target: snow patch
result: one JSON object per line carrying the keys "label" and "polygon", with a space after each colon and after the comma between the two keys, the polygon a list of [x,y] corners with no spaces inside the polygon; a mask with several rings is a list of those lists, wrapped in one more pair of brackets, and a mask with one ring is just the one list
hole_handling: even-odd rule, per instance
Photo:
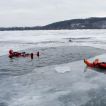
{"label": "snow patch", "polygon": [[60,73],[63,73],[71,71],[70,68],[71,67],[65,66],[55,66],[55,70]]}

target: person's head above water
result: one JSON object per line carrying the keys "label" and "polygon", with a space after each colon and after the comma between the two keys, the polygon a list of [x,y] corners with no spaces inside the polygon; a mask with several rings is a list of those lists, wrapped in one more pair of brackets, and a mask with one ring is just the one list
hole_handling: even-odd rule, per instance
{"label": "person's head above water", "polygon": [[13,52],[13,50],[11,48],[9,51],[9,54],[12,54]]}
{"label": "person's head above water", "polygon": [[96,62],[99,62],[99,59],[95,59]]}

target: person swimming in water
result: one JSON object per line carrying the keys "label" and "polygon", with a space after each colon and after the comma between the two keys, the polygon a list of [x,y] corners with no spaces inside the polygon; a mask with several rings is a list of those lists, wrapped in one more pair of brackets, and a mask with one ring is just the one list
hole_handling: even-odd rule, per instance
{"label": "person swimming in water", "polygon": [[20,52],[14,52],[11,48],[9,51],[9,58],[18,57],[26,57],[30,56],[32,60],[34,58],[34,54],[35,55],[39,58],[40,55],[38,50],[38,52],[35,53],[37,54],[32,53]]}
{"label": "person swimming in water", "polygon": [[11,48],[9,51],[9,56],[10,58],[15,57],[26,57],[30,55],[31,54],[29,54],[25,52],[14,52]]}

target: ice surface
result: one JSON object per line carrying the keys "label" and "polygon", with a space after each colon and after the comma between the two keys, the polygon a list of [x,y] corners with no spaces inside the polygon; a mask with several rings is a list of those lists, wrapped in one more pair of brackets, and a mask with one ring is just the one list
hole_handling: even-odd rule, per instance
{"label": "ice surface", "polygon": [[[0,81],[1,85],[0,86],[0,101],[5,101],[3,102],[9,105],[7,106],[21,106],[19,105],[26,106],[36,106],[34,105],[41,106],[55,106],[53,105],[60,106],[79,106],[86,105],[90,101],[93,99],[98,99],[97,97],[99,96],[97,92],[102,92],[102,90],[106,91],[106,85],[105,83],[106,79],[106,75],[102,73],[95,71],[91,69],[87,69],[87,70],[88,71],[84,72],[85,67],[85,63],[84,65],[82,59],[81,61],[73,62],[65,64],[49,66],[43,67],[38,69],[34,69],[31,73],[19,76],[9,77],[5,78]],[[106,55],[101,55],[102,56],[97,56],[102,60],[104,56],[106,57]],[[101,93],[102,96],[106,96],[106,93],[104,92],[105,93]],[[65,71],[63,73],[63,70],[67,70]],[[94,58],[91,59],[91,60],[92,61]],[[102,101],[102,98],[98,98],[101,99]],[[91,95],[94,94],[94,96]]]}
{"label": "ice surface", "polygon": [[70,67],[66,66],[58,66],[56,67],[55,68],[55,69],[57,72],[64,73],[72,70],[70,70]]}
{"label": "ice surface", "polygon": [[[23,67],[22,73],[23,71],[24,73],[16,76],[12,75],[11,71],[16,71],[15,68],[17,68],[17,63],[21,67],[22,67],[18,62],[17,60],[13,60],[17,62],[13,62],[6,60],[13,66],[13,70],[10,69],[6,63],[5,66],[6,70],[1,69],[1,73],[6,73],[6,75],[0,74],[0,106],[55,106],[106,106],[106,74],[93,69],[87,68],[86,70],[86,67],[82,60],[73,62],[69,62],[68,60],[64,61],[62,53],[61,52],[58,56],[54,51],[55,55],[54,57],[53,50],[52,46],[53,47],[63,46],[67,48],[69,46],[89,46],[93,47],[106,49],[106,39],[105,34],[106,36],[106,30],[74,30],[70,31],[68,30],[62,31],[26,31],[20,32],[22,31],[6,32],[0,32],[0,55],[7,54],[8,49],[22,50],[30,48],[40,48],[40,47],[44,49],[48,47],[51,47],[52,49],[47,48],[50,52],[49,55],[52,59],[56,60],[57,64],[51,64],[41,67],[36,68],[27,73],[26,69]],[[100,61],[105,61],[106,59],[106,54],[91,58],[91,62],[92,61],[96,58],[100,58]],[[27,67],[32,65],[33,67],[33,62],[29,61],[27,62],[30,64],[23,64],[27,66]],[[57,56],[62,62],[62,64],[58,64]],[[1,61],[5,58],[3,57],[2,56]],[[18,70],[17,73],[20,73],[20,70]],[[42,57],[42,58],[47,59],[46,57]],[[57,50],[61,51],[61,48]],[[36,60],[36,64],[37,62],[39,60]],[[54,63],[52,62],[54,61],[50,62],[48,63]],[[90,52],[93,53],[94,51]],[[21,61],[24,62],[24,60]],[[66,57],[68,56],[67,54]]]}
{"label": "ice surface", "polygon": [[80,46],[89,46],[87,45],[94,47],[101,48],[105,49],[106,47],[106,39],[105,34],[106,36],[106,30],[62,30],[52,31],[48,31],[44,30],[46,31],[12,31],[14,32],[10,31],[0,32],[0,55],[7,54],[8,50],[11,49],[17,50],[21,50],[33,47],[47,47],[64,46],[77,46],[75,45]]}

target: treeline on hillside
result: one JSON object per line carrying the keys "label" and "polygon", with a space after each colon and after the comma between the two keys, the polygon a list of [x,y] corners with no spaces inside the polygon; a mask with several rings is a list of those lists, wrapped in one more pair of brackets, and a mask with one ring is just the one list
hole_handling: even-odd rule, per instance
{"label": "treeline on hillside", "polygon": [[23,30],[59,30],[70,29],[68,30],[77,29],[106,29],[106,18],[104,17],[105,18],[91,17],[93,18],[81,19],[76,19],[68,20],[57,22],[43,26],[39,26],[29,27],[0,27],[0,31],[8,31]]}

